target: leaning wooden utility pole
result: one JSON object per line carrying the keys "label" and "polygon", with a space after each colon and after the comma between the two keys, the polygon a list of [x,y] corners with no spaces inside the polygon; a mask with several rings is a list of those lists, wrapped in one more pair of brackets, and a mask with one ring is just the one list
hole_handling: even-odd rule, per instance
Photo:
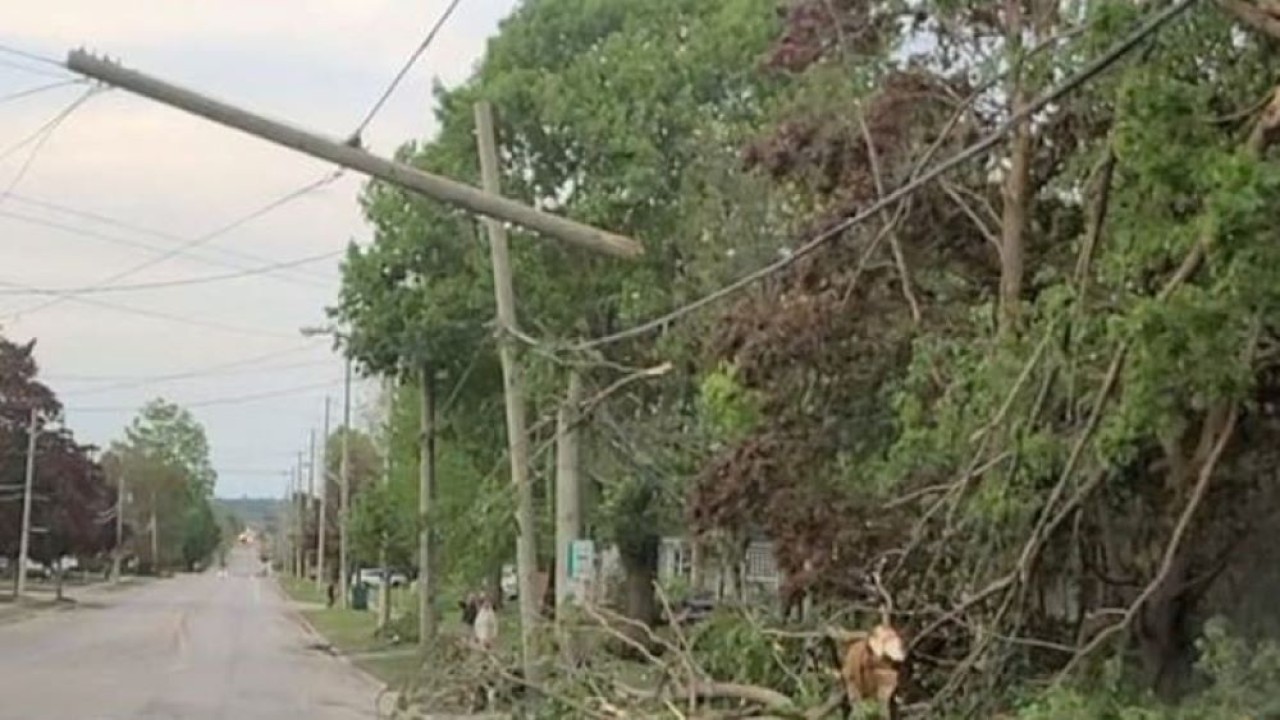
{"label": "leaning wooden utility pole", "polygon": [[28,430],[28,437],[20,534],[18,559],[16,570],[15,599],[22,598],[25,594],[31,527],[31,521],[37,442],[39,433],[38,420],[38,410],[33,407],[30,411]]}
{"label": "leaning wooden utility pole", "polygon": [[572,543],[581,537],[581,488],[578,470],[579,450],[578,427],[581,398],[581,378],[578,369],[570,369],[567,395],[557,414],[556,443],[556,535],[555,586],[557,620],[562,619],[562,610],[571,594],[569,584],[569,562]]}
{"label": "leaning wooden utility pole", "polygon": [[[536,682],[538,674],[534,644],[539,616],[539,600],[535,591],[537,566],[534,497],[529,475],[529,443],[526,424],[522,374],[516,355],[515,339],[511,332],[516,326],[515,301],[506,230],[502,223],[490,218],[484,218],[491,250],[498,322],[500,363],[504,381],[505,412],[512,481],[516,494],[517,546],[517,575],[524,678],[529,682]],[[502,191],[492,110],[489,102],[476,103],[474,110],[483,190],[496,196]]]}
{"label": "leaning wooden utility pole", "polygon": [[635,240],[585,225],[455,181],[425,172],[407,164],[375,156],[359,147],[358,138],[343,143],[249,112],[96,57],[82,50],[69,52],[66,65],[70,70],[267,140],[366,174],[426,196],[480,215],[511,223],[600,252],[623,257],[636,257],[643,249]]}
{"label": "leaning wooden utility pole", "polygon": [[437,632],[435,607],[436,587],[438,582],[436,556],[437,541],[432,519],[436,497],[435,458],[436,411],[435,402],[435,373],[431,363],[425,363],[421,370],[420,467],[420,492],[419,567],[418,590],[420,631],[419,644],[424,648],[429,647],[435,639]]}

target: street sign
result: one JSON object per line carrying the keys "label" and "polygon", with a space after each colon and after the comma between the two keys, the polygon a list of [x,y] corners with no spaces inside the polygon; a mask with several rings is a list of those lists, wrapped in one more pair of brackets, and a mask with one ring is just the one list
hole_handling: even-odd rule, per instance
{"label": "street sign", "polygon": [[589,597],[590,584],[594,576],[595,558],[595,549],[594,542],[588,539],[572,540],[569,549],[569,555],[567,564],[570,592],[576,603],[585,604]]}

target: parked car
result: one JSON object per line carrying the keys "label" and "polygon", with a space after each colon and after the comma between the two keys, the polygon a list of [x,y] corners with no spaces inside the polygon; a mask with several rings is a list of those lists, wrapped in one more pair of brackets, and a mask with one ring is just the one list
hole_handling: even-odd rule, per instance
{"label": "parked car", "polygon": [[[384,570],[381,568],[362,568],[353,577],[353,584],[361,582],[371,586],[379,587],[383,584]],[[405,573],[393,569],[390,573],[390,583],[392,587],[400,587],[408,584],[408,578]]]}

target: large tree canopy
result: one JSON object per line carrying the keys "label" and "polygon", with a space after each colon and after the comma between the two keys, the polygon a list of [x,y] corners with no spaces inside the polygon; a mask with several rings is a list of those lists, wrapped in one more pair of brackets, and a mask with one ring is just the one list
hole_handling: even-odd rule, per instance
{"label": "large tree canopy", "polygon": [[[636,264],[602,259],[520,231],[512,235],[520,327],[540,342],[522,353],[536,416],[545,422],[562,397],[567,366],[610,395],[590,403],[584,468],[600,494],[588,524],[599,539],[619,542],[627,568],[643,576],[660,532],[686,524],[692,535],[726,542],[727,560],[753,534],[773,539],[788,600],[806,593],[840,612],[879,601],[869,574],[877,567],[913,645],[911,681],[902,695],[925,715],[994,716],[1050,680],[1106,675],[1106,689],[1084,698],[1064,686],[1023,708],[1028,717],[1138,716],[1131,698],[1152,691],[1170,701],[1219,681],[1187,704],[1193,714],[1215,706],[1262,713],[1259,703],[1224,701],[1223,686],[1257,688],[1273,667],[1230,665],[1225,617],[1239,634],[1277,636],[1275,615],[1260,608],[1278,584],[1266,538],[1280,526],[1280,498],[1274,490],[1280,254],[1272,225],[1280,207],[1280,170],[1271,147],[1280,129],[1275,20],[1268,3],[1198,4],[1138,39],[1132,33],[1174,5],[1120,0],[878,3],[861,0],[622,1],[528,0],[503,24],[469,82],[437,93],[440,134],[400,152],[414,164],[476,182],[472,103],[489,99],[498,111],[505,194],[643,239],[647,254]],[[376,237],[349,256],[337,316],[351,326],[352,347],[368,371],[404,376],[430,358],[454,379],[482,358],[446,413],[454,470],[488,479],[500,456],[497,372],[485,344],[493,313],[484,238],[470,219],[373,182],[363,203]],[[623,342],[577,345],[671,309],[781,256],[794,261],[704,310]],[[998,128],[1005,133],[989,154],[955,168],[856,226],[848,218]],[[1030,102],[1116,47],[1117,59],[1029,117]],[[617,386],[618,375],[665,359],[671,373]],[[417,445],[402,433],[392,464],[408,477]],[[798,696],[808,681],[767,659],[776,681]],[[545,447],[551,424],[535,422],[535,447]],[[551,467],[545,454],[534,463],[541,488]],[[753,671],[724,662],[733,680]]]}

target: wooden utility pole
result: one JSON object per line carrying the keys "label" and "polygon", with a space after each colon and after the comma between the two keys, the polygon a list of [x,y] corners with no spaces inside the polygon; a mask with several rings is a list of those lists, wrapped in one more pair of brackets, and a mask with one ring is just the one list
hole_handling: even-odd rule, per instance
{"label": "wooden utility pole", "polygon": [[158,575],[160,567],[158,543],[158,525],[156,508],[157,498],[157,493],[153,489],[151,493],[150,512],[150,523],[149,521],[152,570],[153,574]]}
{"label": "wooden utility pole", "polygon": [[581,487],[578,469],[579,455],[578,423],[581,398],[581,378],[577,369],[570,369],[567,396],[557,415],[556,444],[556,540],[555,585],[557,620],[561,619],[561,611],[570,596],[568,565],[572,542],[581,537]]}
{"label": "wooden utility pole", "polygon": [[327,587],[328,577],[326,573],[326,538],[328,525],[327,520],[327,496],[329,473],[328,453],[330,425],[330,398],[326,395],[324,405],[324,414],[321,456],[321,485],[318,501],[317,541],[316,545],[317,557],[317,589],[322,590]]}
{"label": "wooden utility pole", "polygon": [[296,576],[305,580],[305,547],[303,541],[303,523],[304,511],[303,506],[304,496],[302,492],[302,473],[303,463],[302,452],[298,452],[295,473],[293,504],[294,510],[295,541],[294,545],[295,555],[294,563]]}
{"label": "wooden utility pole", "polygon": [[360,148],[358,137],[343,143],[258,115],[98,58],[82,50],[75,50],[68,54],[67,67],[73,71],[183,110],[215,122],[366,174],[437,200],[483,216],[514,224],[600,252],[622,257],[637,257],[643,248],[634,240],[545,212],[450,179],[428,173],[406,164],[376,156]]}
{"label": "wooden utility pole", "polygon": [[[535,517],[533,491],[529,476],[529,441],[527,435],[522,375],[516,354],[515,339],[511,333],[516,327],[515,301],[506,230],[502,223],[485,217],[491,249],[499,332],[499,353],[503,377],[507,432],[512,480],[516,495],[517,545],[517,567],[523,670],[526,681],[535,682],[538,674],[534,647],[540,600],[535,591],[537,566]],[[476,103],[474,110],[483,190],[497,197],[502,192],[492,108],[487,101]]]}
{"label": "wooden utility pole", "polygon": [[30,410],[28,430],[28,437],[20,534],[18,560],[16,570],[15,599],[23,597],[25,592],[31,528],[31,521],[37,442],[39,433],[38,420],[38,410],[34,407]]}
{"label": "wooden utility pole", "polygon": [[[303,499],[303,532],[305,533],[314,509],[316,466],[316,440],[315,429],[310,429],[309,434],[308,459],[307,471],[308,477],[308,490]],[[321,578],[317,571],[315,582],[316,590],[321,590]],[[304,559],[308,553],[304,550]],[[318,522],[317,524],[317,536],[318,534]]]}
{"label": "wooden utility pole", "polygon": [[348,609],[350,602],[348,587],[350,572],[348,552],[348,531],[350,496],[350,464],[349,449],[352,364],[349,350],[344,350],[345,358],[343,410],[340,469],[339,528],[339,589],[341,596],[341,606]]}
{"label": "wooden utility pole", "polygon": [[[388,537],[384,528],[379,549],[379,566],[382,577],[382,586],[380,596],[378,629],[384,631],[388,628],[391,616],[391,570],[388,564]],[[392,437],[394,426],[394,409],[396,385],[394,379],[384,382],[384,396],[387,402],[385,419],[386,423],[382,481],[384,488],[390,485],[392,469]]]}
{"label": "wooden utility pole", "polygon": [[420,631],[419,644],[424,648],[429,647],[436,637],[437,627],[435,608],[437,577],[436,549],[437,543],[432,516],[436,497],[435,456],[436,413],[435,400],[435,372],[431,363],[425,363],[421,370],[420,475],[420,496],[419,509],[421,525],[419,532],[419,566],[418,591]]}
{"label": "wooden utility pole", "polygon": [[115,527],[115,549],[112,570],[113,581],[117,583],[121,580],[123,554],[124,550],[123,542],[124,514],[125,501],[127,490],[127,484],[126,475],[122,466],[118,479]]}

